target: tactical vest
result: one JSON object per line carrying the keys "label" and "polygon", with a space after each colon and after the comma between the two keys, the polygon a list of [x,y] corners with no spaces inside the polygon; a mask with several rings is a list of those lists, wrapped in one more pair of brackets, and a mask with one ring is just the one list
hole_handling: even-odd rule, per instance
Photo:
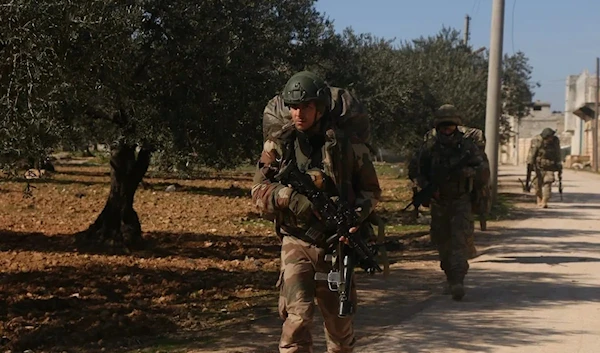
{"label": "tactical vest", "polygon": [[[353,187],[353,174],[354,162],[353,144],[367,143],[370,138],[370,129],[369,118],[364,107],[349,91],[334,87],[329,87],[331,94],[331,99],[328,112],[321,119],[320,124],[323,124],[321,130],[325,137],[325,142],[320,152],[321,161],[314,161],[310,158],[316,158],[317,152],[310,157],[310,152],[301,151],[300,144],[296,139],[293,144],[296,161],[300,170],[305,171],[314,167],[319,167],[328,178],[332,180],[338,193],[344,195],[347,202],[351,205],[355,203],[357,195]],[[280,138],[289,132],[295,130],[288,107],[284,103],[282,97],[278,95],[271,99],[265,108],[263,114],[263,135],[266,140],[278,141],[279,146],[289,148],[293,145],[283,143]],[[302,225],[294,223],[294,217],[287,217],[283,211],[283,218],[276,221],[283,226],[306,228]],[[292,229],[288,228],[290,234],[294,234]]]}
{"label": "tactical vest", "polygon": [[537,143],[537,153],[535,157],[536,166],[541,169],[550,171],[557,170],[560,159],[561,152],[558,138],[555,135],[552,140],[548,142],[540,138],[536,141]]}
{"label": "tactical vest", "polygon": [[450,174],[448,180],[436,180],[443,172],[453,168],[461,161],[473,143],[473,141],[465,138],[463,133],[459,132],[458,138],[462,137],[462,140],[452,145],[445,145],[438,142],[437,139],[431,139],[427,141],[425,146],[429,151],[430,156],[429,165],[423,166],[422,172],[426,173],[425,177],[431,182],[436,182],[439,186],[440,196],[443,198],[447,197],[454,198],[471,192],[473,188],[473,179],[464,177],[460,171]]}
{"label": "tactical vest", "polygon": [[[347,202],[351,205],[355,203],[357,194],[352,185],[353,177],[354,156],[349,138],[345,136],[343,131],[330,126],[326,117],[321,120],[322,125],[321,132],[311,138],[293,128],[288,135],[279,139],[283,154],[280,163],[281,168],[288,163],[295,162],[299,170],[310,175],[315,185],[332,196],[344,195]],[[290,235],[321,247],[324,247],[323,241],[332,234],[318,227],[319,221],[315,218],[308,221],[303,221],[296,218],[288,209],[278,215],[275,221],[276,231],[280,236]]]}
{"label": "tactical vest", "polygon": [[[320,169],[328,179],[332,181],[338,192],[346,195],[347,201],[352,204],[356,200],[356,195],[353,189],[352,171],[354,160],[350,138],[346,135],[344,131],[328,124],[328,118],[324,117],[321,123],[327,124],[325,130],[323,143],[319,150],[314,150],[314,147],[302,133],[293,133],[294,138],[293,145],[288,143],[282,143],[288,148],[292,148],[296,162],[300,171],[304,172],[314,169]],[[334,192],[331,188],[329,191]]]}

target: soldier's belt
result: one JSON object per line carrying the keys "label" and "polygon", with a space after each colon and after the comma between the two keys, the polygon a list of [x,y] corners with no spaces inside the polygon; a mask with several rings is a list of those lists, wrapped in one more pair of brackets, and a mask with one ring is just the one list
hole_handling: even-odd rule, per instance
{"label": "soldier's belt", "polygon": [[287,234],[309,243],[317,246],[322,248],[326,248],[326,240],[328,237],[326,234],[312,227],[305,231],[299,228],[289,227],[285,225],[281,225],[281,229]]}

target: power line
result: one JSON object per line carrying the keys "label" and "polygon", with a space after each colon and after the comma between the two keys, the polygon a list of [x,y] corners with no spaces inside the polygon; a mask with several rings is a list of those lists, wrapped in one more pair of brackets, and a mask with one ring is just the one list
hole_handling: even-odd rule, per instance
{"label": "power line", "polygon": [[468,14],[472,16],[476,15],[478,13],[480,5],[480,1],[482,0],[474,0],[472,5],[471,10]]}
{"label": "power line", "polygon": [[514,43],[514,17],[515,12],[516,0],[513,1],[511,20],[511,37],[513,56],[515,52]]}
{"label": "power line", "polygon": [[566,78],[562,78],[560,79],[553,79],[537,81],[539,83],[544,83],[555,82],[559,82],[566,83]]}

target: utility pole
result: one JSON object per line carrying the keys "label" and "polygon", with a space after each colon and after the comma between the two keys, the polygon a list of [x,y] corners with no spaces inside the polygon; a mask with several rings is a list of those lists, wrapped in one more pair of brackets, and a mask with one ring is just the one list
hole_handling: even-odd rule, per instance
{"label": "utility pole", "polygon": [[598,149],[598,120],[600,117],[599,107],[600,83],[600,58],[597,57],[596,64],[596,73],[595,96],[595,103],[594,118],[592,122],[593,126],[592,133],[593,144],[592,142],[593,149],[592,154],[593,171],[598,172],[599,166],[599,157],[598,155],[600,151]]}
{"label": "utility pole", "polygon": [[471,17],[468,14],[464,16],[466,17],[465,18],[464,35],[463,42],[465,46],[468,45],[470,35],[469,31],[470,29],[469,24],[470,26],[470,21]]}
{"label": "utility pole", "polygon": [[485,135],[487,141],[485,151],[488,157],[490,166],[490,180],[493,203],[497,198],[499,134],[499,122],[501,110],[501,106],[500,102],[503,44],[504,14],[505,4],[504,0],[494,0],[492,10],[489,63],[488,72],[488,80],[486,110]]}

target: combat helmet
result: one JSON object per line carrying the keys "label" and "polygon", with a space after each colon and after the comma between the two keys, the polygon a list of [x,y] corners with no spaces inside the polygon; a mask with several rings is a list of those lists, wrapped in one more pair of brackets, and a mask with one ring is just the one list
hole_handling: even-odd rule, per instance
{"label": "combat helmet", "polygon": [[325,82],[314,73],[307,71],[302,71],[293,75],[287,82],[283,90],[282,95],[285,105],[295,105],[311,101],[315,101],[323,105],[327,105],[329,102],[329,88]]}
{"label": "combat helmet", "polygon": [[550,128],[545,128],[542,132],[541,134],[542,138],[546,139],[546,138],[554,136],[556,131]]}
{"label": "combat helmet", "polygon": [[460,116],[457,110],[453,105],[449,104],[443,104],[434,114],[433,125],[436,129],[441,123],[451,123],[457,125],[461,125],[462,121]]}

